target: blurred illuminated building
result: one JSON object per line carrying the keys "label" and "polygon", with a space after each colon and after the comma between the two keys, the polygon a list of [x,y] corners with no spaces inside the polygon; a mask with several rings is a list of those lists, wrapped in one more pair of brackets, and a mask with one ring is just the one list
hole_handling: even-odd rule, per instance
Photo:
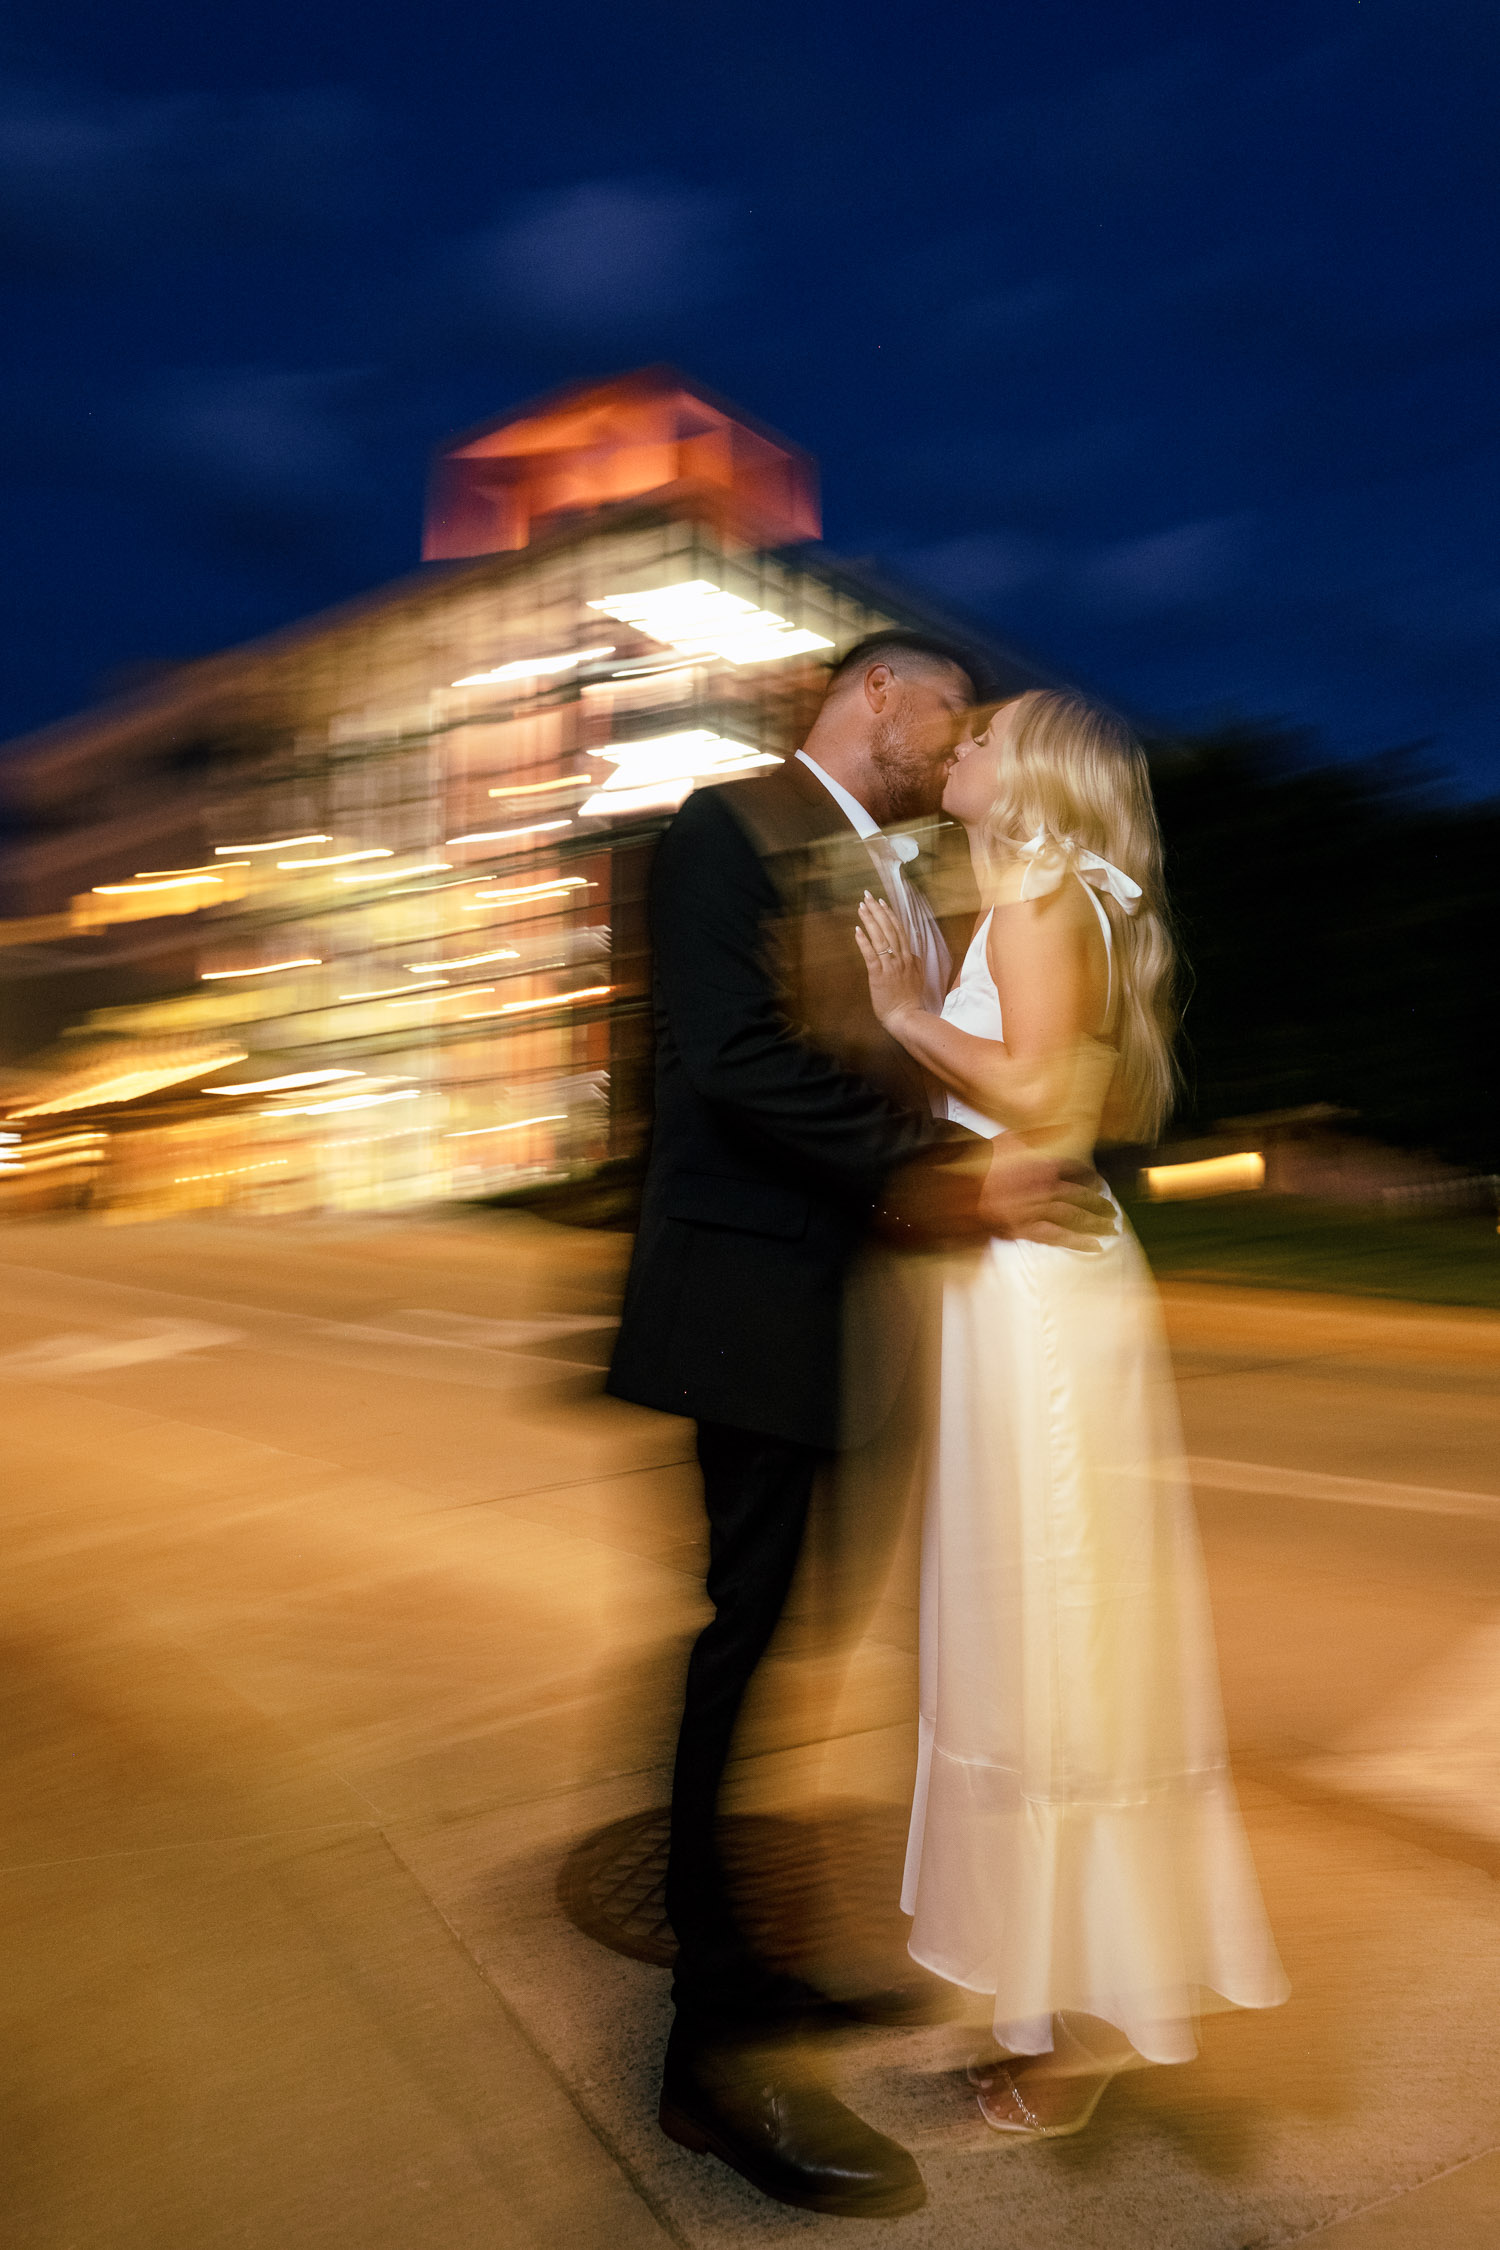
{"label": "blurred illuminated building", "polygon": [[[840,565],[820,547],[815,467],[801,451],[669,370],[654,369],[562,395],[449,442],[432,468],[422,572],[260,641],[171,671],[140,692],[14,744],[0,767],[7,911],[0,976],[11,991],[76,990],[87,975],[113,977],[116,997],[52,1040],[4,1069],[0,1208],[76,1199],[117,1215],[221,1205],[265,1211],[378,1207],[505,1191],[634,1156],[643,1135],[648,1060],[643,894],[650,841],[691,789],[777,761],[798,744],[831,657],[882,624],[941,625],[928,610]],[[1019,689],[1035,676],[996,656],[996,684]]]}

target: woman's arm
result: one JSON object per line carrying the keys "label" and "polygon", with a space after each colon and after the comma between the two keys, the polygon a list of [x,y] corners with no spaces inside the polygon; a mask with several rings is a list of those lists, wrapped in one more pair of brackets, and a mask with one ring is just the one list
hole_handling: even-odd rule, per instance
{"label": "woman's arm", "polygon": [[974,1109],[1017,1134],[1041,1133],[1058,1117],[1071,1087],[1077,1043],[1096,1019],[1103,999],[1091,953],[1100,943],[1091,910],[1080,920],[1074,886],[1064,886],[1040,898],[995,906],[988,931],[987,960],[1000,997],[1004,1041],[977,1038],[927,1011],[922,1004],[922,968],[912,954],[899,919],[885,904],[866,895],[856,936],[869,974],[872,1004],[881,1022],[920,1064]]}

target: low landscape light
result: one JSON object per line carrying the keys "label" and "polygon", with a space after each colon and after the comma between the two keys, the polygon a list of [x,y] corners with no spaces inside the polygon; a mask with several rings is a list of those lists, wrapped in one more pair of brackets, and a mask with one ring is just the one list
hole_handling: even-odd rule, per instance
{"label": "low landscape light", "polygon": [[1264,1187],[1266,1168],[1264,1155],[1257,1151],[1240,1151],[1210,1158],[1142,1168],[1148,1195],[1154,1200],[1184,1199],[1227,1193],[1258,1190]]}

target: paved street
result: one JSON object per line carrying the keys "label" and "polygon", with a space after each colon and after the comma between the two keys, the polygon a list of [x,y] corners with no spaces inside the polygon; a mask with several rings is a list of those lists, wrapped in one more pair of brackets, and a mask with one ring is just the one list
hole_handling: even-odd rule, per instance
{"label": "paved street", "polygon": [[[926,2212],[883,2229],[791,2215],[660,2138],[652,2116],[666,1977],[581,1937],[556,1907],[558,1864],[600,1824],[661,1802],[684,1645],[699,1616],[699,1523],[685,1427],[599,1393],[626,1241],[520,1217],[13,1226],[0,1233],[0,1407],[4,1416],[0,1873],[5,1905],[3,2239],[16,2250],[395,2250],[396,2244],[717,2247],[808,2235],[994,2250],[1229,2250],[1310,2239],[1337,2250],[1500,2240],[1500,1889],[1500,1318],[1178,1286],[1167,1305],[1210,1565],[1230,1725],[1252,1840],[1295,1997],[1273,2015],[1209,2020],[1197,2063],[1122,2080],[1080,2141],[1015,2149],[985,2132],[962,2087],[963,2027],[848,2036],[832,2059],[848,2098],[918,2151],[932,2196]],[[744,1806],[794,1805],[824,1791],[899,1807],[911,1760],[914,1631],[909,1578],[899,1570],[846,1679],[793,1655],[767,1686],[736,1787]]]}

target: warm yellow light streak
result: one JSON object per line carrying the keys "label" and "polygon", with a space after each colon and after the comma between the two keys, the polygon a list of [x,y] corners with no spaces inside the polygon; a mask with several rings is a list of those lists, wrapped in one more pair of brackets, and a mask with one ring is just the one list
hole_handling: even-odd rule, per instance
{"label": "warm yellow light streak", "polygon": [[1143,1174],[1149,1194],[1155,1200],[1183,1199],[1231,1192],[1262,1189],[1265,1181],[1265,1157],[1258,1151],[1244,1151],[1207,1159],[1145,1168]]}
{"label": "warm yellow light streak", "polygon": [[592,660],[603,658],[615,653],[612,645],[594,647],[571,653],[513,661],[488,670],[466,675],[451,683],[456,687],[487,685],[506,681],[557,674]]}
{"label": "warm yellow light streak", "polygon": [[479,987],[461,986],[440,994],[434,994],[422,999],[391,999],[385,1004],[397,1007],[409,1005],[442,1004],[444,1000],[465,998],[492,991],[495,987]]}
{"label": "warm yellow light streak", "polygon": [[[49,1153],[63,1148],[80,1149],[86,1146],[105,1143],[110,1136],[101,1129],[79,1129],[72,1132],[52,1136],[46,1139],[30,1141],[13,1153],[28,1158],[34,1155]],[[8,1140],[19,1141],[20,1136],[2,1136]]]}
{"label": "warm yellow light streak", "polygon": [[262,1117],[282,1117],[320,1114],[366,1108],[396,1101],[419,1098],[421,1089],[406,1089],[387,1093],[354,1095],[334,1098],[328,1101],[301,1105],[287,1105],[262,1111]]}
{"label": "warm yellow light streak", "polygon": [[334,876],[334,882],[341,884],[352,884],[404,879],[434,872],[449,871],[451,863],[438,861],[411,866],[374,870],[366,869],[357,874]]}
{"label": "warm yellow light streak", "polygon": [[55,1154],[33,1158],[29,1152],[21,1162],[0,1162],[0,1172],[18,1173],[24,1175],[87,1161],[102,1162],[104,1151],[97,1148],[75,1148]]}
{"label": "warm yellow light streak", "polygon": [[224,1168],[196,1174],[175,1176],[173,1184],[189,1184],[208,1180],[240,1176],[271,1168],[284,1168],[290,1165],[292,1158],[264,1160],[248,1165]]}
{"label": "warm yellow light streak", "polygon": [[160,879],[177,879],[197,875],[212,875],[217,879],[233,868],[248,866],[249,861],[220,862],[199,867],[164,870],[137,871],[134,881],[138,884]]}
{"label": "warm yellow light streak", "polygon": [[216,857],[250,854],[287,849],[302,845],[327,842],[333,840],[328,835],[321,833],[308,833],[262,842],[215,847]]}
{"label": "warm yellow light streak", "polygon": [[608,996],[614,988],[607,984],[569,993],[507,1003],[492,1011],[476,1011],[466,1015],[459,1020],[481,1020],[571,1005]]}
{"label": "warm yellow light streak", "polygon": [[288,1074],[259,1081],[241,1083],[204,1090],[217,1097],[230,1097],[296,1088],[366,1076],[359,1070],[330,1068]]}
{"label": "warm yellow light streak", "polygon": [[[438,967],[453,969],[476,965],[484,965],[497,960],[514,960],[522,958],[515,948],[499,948],[476,955],[459,958],[439,964],[403,964],[411,974],[422,974],[425,970]],[[438,983],[447,979],[436,979]]]}
{"label": "warm yellow light streak", "polygon": [[18,1119],[41,1115],[48,1115],[115,1102],[134,1100],[144,1094],[194,1078],[204,1077],[246,1058],[246,1050],[236,1050],[211,1061],[151,1069],[144,1068],[13,1111],[12,1117]]}
{"label": "warm yellow light streak", "polygon": [[561,878],[528,886],[515,886],[477,893],[468,910],[476,906],[498,903],[510,903],[542,897],[562,896],[572,890],[597,887],[580,878]]}
{"label": "warm yellow light streak", "polygon": [[580,808],[581,818],[609,818],[626,812],[652,809],[677,810],[697,785],[691,777],[644,787],[603,791],[585,801]]}
{"label": "warm yellow light streak", "polygon": [[343,993],[335,997],[342,1002],[377,1001],[387,1000],[396,995],[446,985],[449,980],[441,977],[429,980],[424,985],[383,988],[374,991]]}
{"label": "warm yellow light streak", "polygon": [[588,789],[594,786],[590,776],[572,776],[543,781],[491,787],[487,793],[492,798],[507,798],[559,792],[570,789]]}
{"label": "warm yellow light streak", "polygon": [[222,886],[223,877],[219,875],[190,875],[163,880],[102,885],[93,887],[93,895],[137,895],[143,892],[165,890],[207,885]]}
{"label": "warm yellow light streak", "polygon": [[200,972],[200,981],[220,981],[245,977],[281,973],[292,970],[322,965],[320,957],[301,957],[280,962],[253,967],[205,972]]}
{"label": "warm yellow light streak", "polygon": [[350,864],[356,861],[393,857],[394,853],[391,848],[376,847],[344,853],[311,858],[280,861],[276,863],[279,870],[306,869]]}
{"label": "warm yellow light streak", "polygon": [[448,1138],[477,1137],[485,1135],[512,1131],[548,1122],[566,1121],[566,1113],[549,1113],[541,1116],[511,1121],[507,1123],[486,1128],[466,1129],[444,1135]]}
{"label": "warm yellow light streak", "polygon": [[561,818],[497,831],[470,832],[445,840],[445,848],[456,845],[506,840],[557,831],[573,825],[572,818]]}

